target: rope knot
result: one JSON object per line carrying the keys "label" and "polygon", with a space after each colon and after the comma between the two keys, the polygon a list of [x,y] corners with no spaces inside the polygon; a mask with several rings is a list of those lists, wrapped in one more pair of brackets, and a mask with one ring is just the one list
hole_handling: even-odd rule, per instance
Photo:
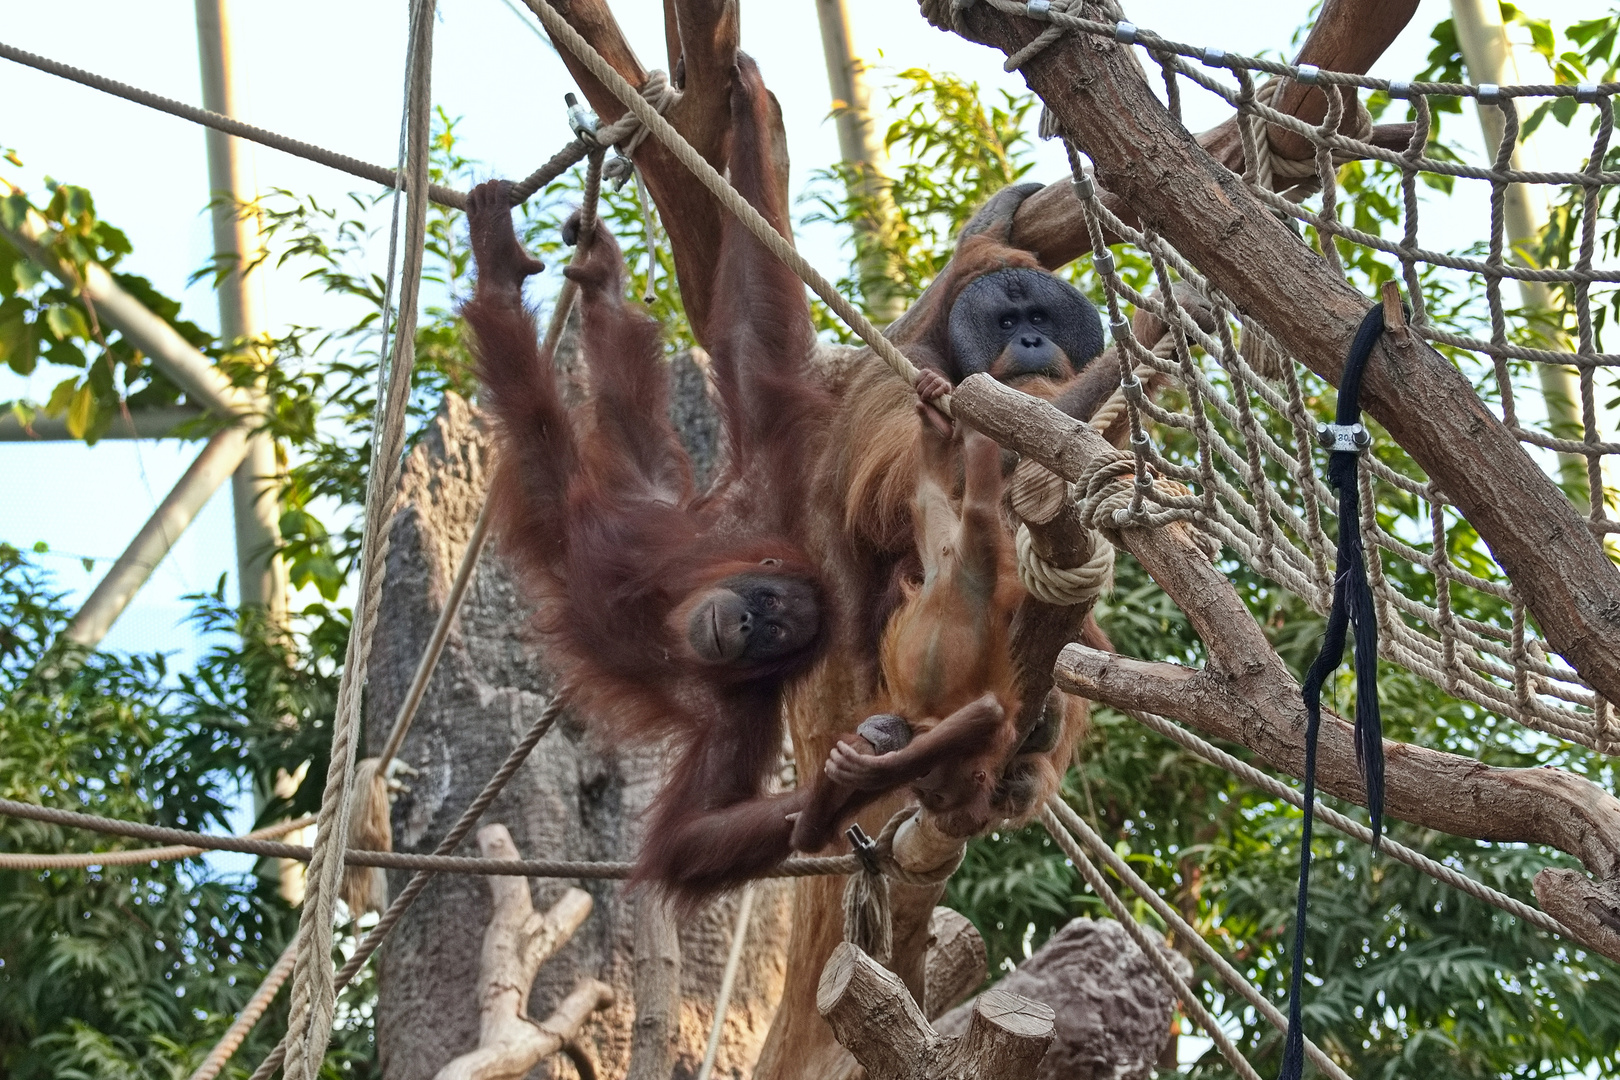
{"label": "rope knot", "polygon": [[[1291,187],[1290,197],[1297,195],[1296,202],[1314,192],[1319,182],[1315,155],[1304,159],[1283,157],[1277,153],[1272,143],[1272,125],[1256,112],[1244,112],[1240,121],[1249,126],[1259,159],[1254,163],[1258,185],[1273,190]],[[1365,104],[1356,95],[1353,114],[1335,118],[1341,110],[1330,107],[1330,119],[1337,119],[1336,133],[1361,141],[1368,139],[1373,131],[1373,120]],[[1294,80],[1278,77],[1267,80],[1252,96],[1257,104],[1273,109],[1278,95]],[[1336,148],[1332,153],[1335,168],[1356,159],[1356,155]],[[1321,87],[1323,92],[1338,95],[1335,87]],[[1333,135],[1335,130],[1322,130],[1324,136]],[[1296,182],[1278,185],[1279,180]],[[1239,103],[1246,103],[1241,93]]]}
{"label": "rope knot", "polygon": [[[650,132],[633,113],[627,112],[613,123],[599,128],[595,133],[596,140],[601,147],[615,147],[616,155],[604,165],[603,176],[621,186],[632,174],[634,168],[633,157]],[[639,89],[642,98],[662,116],[682,95],[670,81],[667,73],[660,69],[652,69]]]}

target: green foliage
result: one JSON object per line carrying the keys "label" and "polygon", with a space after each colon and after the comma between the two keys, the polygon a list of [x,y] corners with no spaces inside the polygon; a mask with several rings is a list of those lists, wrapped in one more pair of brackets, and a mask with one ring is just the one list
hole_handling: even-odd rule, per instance
{"label": "green foliage", "polygon": [[[43,404],[28,401],[0,402],[0,409],[10,409],[26,427],[39,415],[65,418],[71,435],[94,444],[125,409],[171,405],[183,396],[176,386],[152,369],[141,351],[123,335],[99,324],[93,304],[77,289],[47,276],[4,236],[0,234],[0,361],[18,375],[29,376],[41,362],[66,370]],[[92,197],[84,188],[47,180],[50,199],[36,207],[17,189],[0,198],[0,225],[15,231],[40,223],[45,246],[81,279],[88,262],[107,268],[115,282],[172,325],[191,344],[213,354],[211,337],[194,325],[178,319],[179,304],[159,294],[144,277],[115,272],[116,263],[131,250],[126,234],[97,217]]]}
{"label": "green foliage", "polygon": [[[0,789],[0,797],[185,829],[221,830],[247,785],[267,791],[277,772],[313,760],[317,775],[323,768],[335,689],[333,642],[280,639],[210,597],[197,598],[204,629],[234,629],[233,644],[214,648],[191,673],[172,672],[161,655],[90,654],[77,666],[40,664],[69,615],[42,576],[14,549],[0,547]],[[243,1005],[296,929],[296,913],[277,896],[274,875],[216,873],[200,860],[0,875],[0,1072],[16,1080],[53,1077],[171,1078],[194,1069]],[[142,844],[8,817],[0,820],[0,848],[9,851],[105,851]],[[351,1022],[341,1029],[328,1072],[331,1076],[367,1077],[370,1031]],[[284,997],[238,1055],[234,1075],[244,1076],[271,1047],[285,1016]],[[319,787],[308,784],[291,805],[265,801],[266,821],[314,809]]]}

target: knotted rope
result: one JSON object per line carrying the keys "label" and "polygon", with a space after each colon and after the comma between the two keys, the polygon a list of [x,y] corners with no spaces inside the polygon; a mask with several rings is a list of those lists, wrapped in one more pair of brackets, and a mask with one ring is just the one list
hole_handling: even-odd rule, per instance
{"label": "knotted rope", "polygon": [[1089,605],[1112,588],[1115,551],[1112,544],[1095,529],[1091,530],[1092,554],[1082,565],[1072,568],[1057,567],[1042,557],[1034,548],[1032,536],[1027,524],[1020,524],[1014,537],[1019,581],[1031,595],[1042,602],[1059,606]]}
{"label": "knotted rope", "polygon": [[881,963],[887,964],[892,957],[893,942],[890,897],[890,879],[909,885],[934,885],[948,880],[960,866],[965,854],[965,840],[952,859],[925,871],[909,870],[897,860],[893,850],[895,838],[901,827],[921,813],[921,807],[913,805],[902,809],[891,816],[876,840],[871,840],[856,824],[845,833],[851,841],[858,867],[847,882],[843,898],[844,939],[857,946]]}

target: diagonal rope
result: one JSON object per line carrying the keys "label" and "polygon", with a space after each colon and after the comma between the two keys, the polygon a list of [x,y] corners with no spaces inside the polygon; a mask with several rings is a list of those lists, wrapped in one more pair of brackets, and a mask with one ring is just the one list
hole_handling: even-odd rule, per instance
{"label": "diagonal rope", "polygon": [[1126,906],[1108,885],[1100,870],[1088,859],[1078,843],[1063,827],[1050,805],[1043,808],[1040,819],[1096,895],[1100,898],[1177,995],[1184,1010],[1206,1033],[1222,1054],[1244,1080],[1261,1080],[1256,1070],[1231,1041],[1205,1006],[1196,991],[1168,960],[1161,945],[1131,914]]}
{"label": "diagonal rope", "polygon": [[[234,118],[190,105],[0,42],[0,57],[164,113],[395,189],[400,185],[396,171],[240,121]],[[595,142],[587,138],[575,138],[529,176],[513,186],[514,203],[524,201],[598,148]],[[434,184],[428,187],[430,201],[459,210],[466,209],[466,193]]]}
{"label": "diagonal rope", "polygon": [[[1174,932],[1187,942],[1201,958],[1218,972],[1224,981],[1260,1012],[1270,1024],[1285,1034],[1289,1029],[1287,1017],[1237,970],[1192,926],[1122,859],[1084,819],[1056,795],[1049,800],[1048,812],[1052,814],[1100,858],[1115,875],[1146,901]],[[1349,1076],[1308,1037],[1303,1043],[1305,1055],[1332,1080],[1350,1080]]]}
{"label": "diagonal rope", "polygon": [[[563,44],[710,193],[778,259],[794,271],[892,370],[910,385],[915,384],[917,369],[879,329],[848,300],[746,201],[613,66],[606,61],[546,0],[524,0],[556,40]],[[948,398],[937,402],[948,410]]]}

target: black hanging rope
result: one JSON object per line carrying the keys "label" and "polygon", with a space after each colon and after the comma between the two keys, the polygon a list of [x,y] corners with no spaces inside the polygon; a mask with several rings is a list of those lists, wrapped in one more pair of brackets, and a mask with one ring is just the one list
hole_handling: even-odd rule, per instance
{"label": "black hanging rope", "polygon": [[1302,687],[1307,720],[1302,842],[1289,996],[1288,1028],[1279,1080],[1301,1080],[1304,1062],[1301,998],[1315,787],[1316,754],[1320,722],[1320,691],[1325,681],[1341,663],[1348,629],[1354,627],[1353,660],[1356,680],[1355,741],[1357,760],[1366,789],[1374,852],[1381,837],[1384,784],[1384,761],[1377,684],[1378,631],[1360,531],[1359,458],[1371,437],[1360,421],[1360,387],[1367,360],[1385,327],[1383,305],[1376,303],[1361,323],[1343,368],[1334,425],[1318,425],[1319,442],[1331,449],[1327,475],[1338,496],[1338,546],[1333,601],[1321,650],[1307,673]]}

